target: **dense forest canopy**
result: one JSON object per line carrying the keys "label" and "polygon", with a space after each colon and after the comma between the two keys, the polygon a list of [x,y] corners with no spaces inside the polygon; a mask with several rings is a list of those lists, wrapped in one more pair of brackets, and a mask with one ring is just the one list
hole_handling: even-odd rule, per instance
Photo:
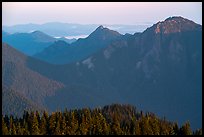
{"label": "dense forest canopy", "polygon": [[5,135],[193,135],[191,134],[202,135],[202,129],[199,129],[194,132],[192,132],[189,122],[185,122],[180,128],[176,122],[171,122],[163,118],[158,118],[155,114],[147,112],[139,111],[135,107],[130,105],[112,104],[113,105],[108,105],[101,108],[89,109],[91,108],[75,109],[70,110],[66,109],[62,112],[52,112],[50,115],[45,111],[41,113],[37,111],[29,111],[31,112],[24,111],[23,117],[19,118],[15,117],[11,115],[2,115],[2,134]]}

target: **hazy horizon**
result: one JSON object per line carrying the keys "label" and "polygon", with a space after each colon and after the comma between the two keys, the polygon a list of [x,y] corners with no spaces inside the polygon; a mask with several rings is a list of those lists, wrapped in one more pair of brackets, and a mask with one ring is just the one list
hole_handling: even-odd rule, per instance
{"label": "hazy horizon", "polygon": [[2,2],[2,26],[11,26],[23,24],[43,24],[53,22],[67,23],[86,24],[126,25],[135,25],[147,23],[148,24],[153,24],[159,21],[162,21],[169,17],[176,16],[181,16],[202,25],[202,2]]}
{"label": "hazy horizon", "polygon": [[157,23],[155,22],[138,22],[134,24],[125,24],[117,23],[119,24],[116,23],[112,24],[108,24],[100,23],[102,24],[98,23],[87,23],[83,24],[79,23],[67,22],[53,21],[54,22],[50,22],[38,23],[31,23],[33,22],[26,23],[22,23],[10,25],[3,25],[2,23],[2,26],[10,27],[20,25],[26,25],[31,24],[35,25],[33,24],[38,25],[42,25],[51,23],[55,23],[70,24],[85,25],[100,25],[98,26],[102,25],[103,26],[108,25],[112,26],[110,25],[125,25],[129,26],[142,25],[151,25]]}

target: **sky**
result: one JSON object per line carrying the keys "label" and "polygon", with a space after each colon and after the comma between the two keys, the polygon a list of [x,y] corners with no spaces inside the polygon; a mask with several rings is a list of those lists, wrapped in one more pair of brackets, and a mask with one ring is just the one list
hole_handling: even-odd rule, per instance
{"label": "sky", "polygon": [[80,24],[124,24],[128,25],[149,24],[153,24],[164,20],[169,17],[174,16],[181,16],[188,19],[192,20],[197,23],[202,25],[202,2],[2,2],[2,25],[10,26],[20,24],[34,23],[35,24],[41,24],[49,22],[77,23]]}

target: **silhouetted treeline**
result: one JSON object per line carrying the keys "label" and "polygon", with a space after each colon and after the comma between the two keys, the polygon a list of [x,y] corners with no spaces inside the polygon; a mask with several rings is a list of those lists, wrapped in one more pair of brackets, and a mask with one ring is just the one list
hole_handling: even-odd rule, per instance
{"label": "silhouetted treeline", "polygon": [[23,118],[17,118],[12,116],[2,115],[2,135],[8,135],[181,135],[202,134],[202,130],[197,130],[193,133],[192,133],[189,122],[187,122],[183,125],[180,128],[177,123],[167,121],[165,118],[161,119],[156,116],[152,113],[146,113],[139,111],[134,107],[129,105],[112,104],[114,105],[106,106],[102,108],[88,109],[90,108],[77,109],[67,110],[66,108],[64,112],[54,112],[50,115],[45,110],[41,115],[38,111],[32,112],[24,112]]}

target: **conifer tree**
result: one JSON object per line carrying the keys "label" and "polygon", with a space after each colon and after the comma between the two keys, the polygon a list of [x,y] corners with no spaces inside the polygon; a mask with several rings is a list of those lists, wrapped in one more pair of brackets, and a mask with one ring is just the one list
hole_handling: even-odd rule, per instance
{"label": "conifer tree", "polygon": [[66,134],[66,121],[65,116],[63,116],[60,124],[61,134],[64,135]]}
{"label": "conifer tree", "polygon": [[2,116],[2,135],[9,135],[8,129],[6,123],[5,123],[3,115]]}
{"label": "conifer tree", "polygon": [[173,128],[175,135],[179,135],[180,134],[179,131],[178,123],[174,123]]}
{"label": "conifer tree", "polygon": [[23,135],[24,134],[23,129],[20,124],[20,122],[18,122],[16,128],[17,135]]}
{"label": "conifer tree", "polygon": [[48,122],[45,117],[44,114],[41,119],[40,126],[40,131],[41,135],[46,135],[48,134],[47,130],[48,132],[48,127],[47,122]]}
{"label": "conifer tree", "polygon": [[9,126],[9,135],[16,135],[16,128],[13,118],[12,114],[10,117]]}
{"label": "conifer tree", "polygon": [[110,131],[110,126],[106,121],[105,117],[102,115],[101,116],[101,123],[103,131],[102,132],[103,135],[109,135]]}
{"label": "conifer tree", "polygon": [[28,121],[25,120],[27,119],[23,119],[23,135],[30,135],[29,129],[28,126]]}
{"label": "conifer tree", "polygon": [[104,118],[102,114],[99,112],[96,116],[96,124],[95,122],[96,126],[96,129],[97,135],[102,135],[103,133],[103,129],[104,131],[102,124],[104,123],[102,123]]}
{"label": "conifer tree", "polygon": [[140,125],[141,127],[141,134],[144,135],[153,135],[153,133],[151,127],[149,123],[149,116],[142,116],[140,124],[142,125]]}
{"label": "conifer tree", "polygon": [[113,120],[112,127],[111,126],[112,134],[115,135],[121,135],[122,134],[122,130],[121,129],[119,120],[116,118],[116,115]]}
{"label": "conifer tree", "polygon": [[31,121],[32,119],[31,126],[31,135],[39,135],[40,133],[39,125],[37,117],[34,113],[32,117],[31,115]]}
{"label": "conifer tree", "polygon": [[49,118],[49,122],[48,123],[49,129],[48,133],[51,135],[54,134],[55,130],[56,122],[56,113],[52,113]]}
{"label": "conifer tree", "polygon": [[82,135],[87,135],[88,129],[88,125],[87,120],[84,114],[82,114],[82,118],[80,119],[82,119],[79,127]]}
{"label": "conifer tree", "polygon": [[39,124],[41,121],[40,114],[37,110],[35,114]]}
{"label": "conifer tree", "polygon": [[149,120],[149,124],[151,127],[153,134],[154,135],[159,135],[160,133],[159,121],[158,120],[155,116],[151,117]]}
{"label": "conifer tree", "polygon": [[53,134],[54,135],[61,135],[60,124],[59,120],[57,120],[55,130]]}
{"label": "conifer tree", "polygon": [[76,133],[78,129],[78,127],[79,127],[77,118],[75,113],[74,110],[71,114],[71,121],[70,128],[71,126],[70,133],[72,135],[76,135]]}
{"label": "conifer tree", "polygon": [[137,120],[135,124],[135,135],[141,135],[141,128],[139,122],[139,120]]}
{"label": "conifer tree", "polygon": [[191,135],[192,133],[190,126],[190,124],[191,123],[187,122],[180,128],[180,134],[185,135]]}
{"label": "conifer tree", "polygon": [[198,129],[197,128],[195,132],[193,132],[193,135],[202,135],[202,128]]}

